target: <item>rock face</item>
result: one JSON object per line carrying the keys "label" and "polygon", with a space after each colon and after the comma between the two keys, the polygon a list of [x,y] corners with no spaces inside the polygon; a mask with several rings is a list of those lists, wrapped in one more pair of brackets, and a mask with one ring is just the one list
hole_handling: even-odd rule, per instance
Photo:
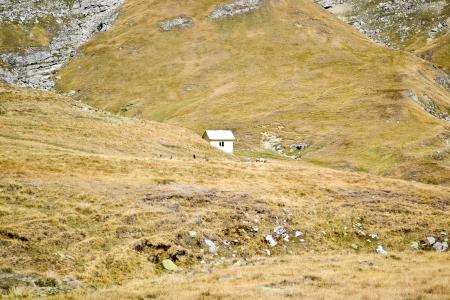
{"label": "rock face", "polygon": [[212,19],[222,19],[228,17],[232,17],[238,15],[246,14],[256,10],[260,8],[263,4],[263,0],[237,0],[217,7],[210,13],[209,18]]}
{"label": "rock face", "polygon": [[388,0],[382,1],[342,0],[315,0],[316,3],[329,10],[343,20],[350,24],[359,31],[381,45],[394,48],[401,48],[412,37],[418,34],[432,39],[442,32],[448,31],[448,17],[445,13],[445,8],[446,2],[439,0],[408,0],[392,1]]}
{"label": "rock face", "polygon": [[0,54],[0,64],[6,67],[0,67],[0,81],[18,85],[44,89],[50,89],[54,87],[53,74],[61,68],[83,43],[90,39],[95,33],[108,30],[117,16],[117,10],[124,0],[88,0],[66,1],[60,0],[56,1],[44,0],[8,0],[0,2],[0,25],[4,25],[9,23],[20,24],[38,23],[40,18],[53,18],[58,25],[58,30],[46,48],[28,49],[24,52],[19,53],[13,52]]}
{"label": "rock face", "polygon": [[188,28],[192,27],[194,24],[193,19],[187,16],[178,16],[173,18],[172,18],[161,21],[159,25],[160,25],[160,29],[163,31],[171,31],[175,29],[179,29]]}

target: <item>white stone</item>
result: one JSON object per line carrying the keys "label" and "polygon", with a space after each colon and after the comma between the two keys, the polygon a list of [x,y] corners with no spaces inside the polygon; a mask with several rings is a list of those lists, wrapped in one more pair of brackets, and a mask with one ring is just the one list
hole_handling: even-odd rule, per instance
{"label": "white stone", "polygon": [[265,238],[265,240],[269,243],[271,247],[273,247],[277,245],[277,243],[272,236],[273,235],[267,235]]}
{"label": "white stone", "polygon": [[426,239],[428,244],[431,245],[433,245],[436,241],[436,239],[432,236],[428,236]]}
{"label": "white stone", "polygon": [[279,226],[275,227],[273,231],[275,234],[279,236],[286,233],[286,229],[282,226]]}
{"label": "white stone", "polygon": [[208,239],[203,240],[208,247],[209,252],[212,254],[216,254],[217,252],[217,247],[214,243],[214,242]]}
{"label": "white stone", "polygon": [[388,254],[384,249],[382,245],[378,245],[376,249],[376,251],[377,253],[382,255],[386,255]]}

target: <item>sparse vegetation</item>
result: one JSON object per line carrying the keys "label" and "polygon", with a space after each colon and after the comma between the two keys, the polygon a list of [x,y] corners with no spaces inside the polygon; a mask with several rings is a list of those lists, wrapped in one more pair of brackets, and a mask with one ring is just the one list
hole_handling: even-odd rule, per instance
{"label": "sparse vegetation", "polygon": [[[98,33],[54,79],[60,78],[59,92],[69,92],[70,98],[51,92],[14,87],[0,83],[0,298],[10,299],[182,299],[445,299],[450,297],[450,265],[448,245],[450,230],[450,124],[445,119],[450,110],[449,93],[440,71],[410,53],[381,48],[309,0],[257,1],[220,6],[217,0],[179,1],[127,0],[121,9],[118,20],[111,31]],[[0,26],[0,51],[21,51],[30,47],[45,47],[56,25],[49,23],[11,24]],[[428,46],[414,36],[404,44],[446,70],[446,35],[442,35]],[[210,146],[199,134],[205,129],[231,129],[237,134],[237,155],[228,155]],[[118,2],[103,1],[88,11],[92,19],[86,28],[73,23],[75,30],[102,30],[97,12],[109,10],[103,17],[110,19]],[[420,16],[425,28],[430,23],[426,14]],[[75,0],[62,0],[69,8]],[[365,1],[369,7],[380,1]]]}
{"label": "sparse vegetation", "polygon": [[[0,86],[0,95],[5,114],[0,115],[0,166],[3,174],[0,180],[0,251],[2,272],[22,274],[32,271],[42,275],[36,283],[41,290],[56,292],[55,298],[138,298],[156,294],[159,298],[238,297],[320,297],[326,293],[331,298],[339,298],[351,291],[356,297],[368,295],[403,298],[415,295],[440,297],[450,292],[445,284],[448,267],[448,254],[414,253],[409,250],[411,241],[420,241],[430,234],[440,238],[449,231],[449,188],[322,168],[303,162],[269,159],[268,163],[245,162],[215,151],[197,135],[174,126],[114,116],[54,94]],[[290,235],[295,230],[301,230],[304,243],[292,235],[290,242],[279,241],[276,247],[270,248],[264,240],[284,218]],[[24,286],[14,288],[13,283],[2,290],[11,297],[33,297],[36,288]],[[160,265],[163,259],[173,259],[182,270],[175,274],[167,275]],[[58,290],[60,280],[67,277],[70,282],[80,282],[75,290]],[[218,255],[209,255],[204,238],[212,239],[218,247]],[[375,257],[374,250],[379,242],[389,251],[389,257]],[[369,282],[375,286],[374,290],[352,288]],[[378,234],[377,240],[368,241],[361,232]],[[264,258],[266,249],[270,250],[274,258]],[[196,230],[196,238],[188,236],[191,230]]]}

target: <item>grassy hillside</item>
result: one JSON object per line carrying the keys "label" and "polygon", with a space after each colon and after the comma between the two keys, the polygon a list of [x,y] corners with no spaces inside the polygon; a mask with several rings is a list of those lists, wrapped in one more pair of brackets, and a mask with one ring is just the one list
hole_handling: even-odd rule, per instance
{"label": "grassy hillside", "polygon": [[[61,91],[77,90],[76,98],[98,107],[126,115],[167,122],[190,128],[199,133],[206,128],[232,128],[239,138],[238,151],[242,154],[261,151],[261,133],[271,132],[283,138],[283,147],[288,148],[291,143],[302,142],[310,145],[303,155],[303,159],[323,165],[438,183],[449,183],[448,123],[429,114],[407,95],[416,94],[423,107],[436,104],[438,112],[445,114],[450,108],[449,93],[435,82],[436,72],[425,62],[407,53],[385,49],[377,46],[356,31],[310,1],[266,1],[262,8],[250,14],[214,21],[206,17],[220,1],[207,0],[182,2],[130,0],[123,5],[119,19],[111,31],[99,35],[91,42],[85,45],[78,56],[63,69],[58,86]],[[193,17],[194,27],[162,33],[158,22],[179,15]],[[439,160],[433,158],[437,151],[444,153]]]}
{"label": "grassy hillside", "polygon": [[[450,188],[383,178],[354,172],[346,172],[317,167],[306,162],[270,160],[265,164],[243,161],[217,152],[190,131],[169,125],[121,117],[93,109],[78,102],[50,93],[13,88],[0,85],[0,170],[0,290],[5,298],[34,297],[38,294],[55,294],[55,298],[96,299],[179,298],[258,297],[262,298],[298,296],[319,297],[327,290],[327,298],[341,298],[345,296],[403,298],[410,296],[444,298],[450,294],[448,284],[448,253],[413,252],[409,243],[431,236],[442,242],[449,236]],[[278,244],[272,248],[263,239],[278,226],[283,226],[290,237],[289,242],[277,238]],[[169,257],[182,269],[176,274],[167,274],[160,263]],[[204,239],[210,239],[218,246],[217,255],[210,254]],[[379,243],[389,252],[385,257],[373,253]],[[295,230],[302,231],[301,237],[294,237]],[[272,258],[263,258],[270,249]],[[198,234],[194,237],[189,236],[192,229]],[[375,285],[370,289],[357,287]],[[368,237],[373,232],[378,238]]]}

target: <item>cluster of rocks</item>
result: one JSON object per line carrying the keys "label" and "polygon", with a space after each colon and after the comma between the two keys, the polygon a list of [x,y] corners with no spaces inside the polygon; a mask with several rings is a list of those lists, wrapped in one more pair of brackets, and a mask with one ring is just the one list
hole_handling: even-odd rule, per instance
{"label": "cluster of rocks", "polygon": [[[304,235],[304,233],[298,230],[292,230],[290,234],[289,235],[288,229],[284,226],[278,226],[273,229],[273,235],[271,234],[265,236],[265,241],[271,246],[269,247],[274,247],[278,245],[280,243],[285,243],[290,241],[290,238],[294,238],[298,240],[298,241],[302,243],[305,242]],[[271,253],[269,249],[268,249],[264,251],[268,255],[272,254]],[[282,246],[286,247],[288,246],[284,245]]]}
{"label": "cluster of rocks", "polygon": [[261,143],[264,149],[271,151],[277,152],[282,155],[285,155],[285,152],[283,144],[282,145],[283,140],[281,137],[272,132],[264,132],[260,134],[262,135],[261,139]]}
{"label": "cluster of rocks", "polygon": [[419,242],[415,241],[411,242],[411,249],[416,250],[434,250],[438,252],[444,252],[448,250],[448,237],[446,232],[441,232],[440,237],[441,238],[437,238],[433,236],[428,236]]}
{"label": "cluster of rocks", "polygon": [[[185,230],[180,231],[171,236],[166,234],[156,234],[151,237],[134,237],[138,239],[133,245],[134,250],[144,255],[158,268],[172,271],[196,264],[217,265],[246,264],[247,260],[262,255],[271,255],[271,250],[275,253],[289,253],[297,248],[304,240],[304,234],[298,229],[297,216],[290,210],[286,208],[270,208],[261,200],[251,200],[245,195],[236,195],[231,193],[172,184],[157,189],[143,199],[144,203],[179,213],[189,211],[189,217],[183,220],[183,226],[190,226]],[[276,245],[271,246],[267,244],[267,235],[271,235]],[[208,211],[200,212],[197,207],[208,205]],[[220,211],[220,217],[216,217],[215,211]],[[191,221],[191,224],[186,224],[187,220]],[[166,232],[162,228],[160,232]]]}
{"label": "cluster of rocks", "polygon": [[[364,241],[370,244],[370,243],[379,241],[379,235],[376,233],[367,233],[362,223],[358,222],[357,222],[352,225],[353,232],[354,236],[355,234],[358,238],[366,240]],[[383,255],[387,254],[382,245],[378,244],[375,250],[378,254],[383,254]],[[356,244],[358,243],[354,243],[350,245],[352,246],[350,247],[356,250],[360,249],[360,245]]]}
{"label": "cluster of rocks", "polygon": [[[65,277],[61,279],[50,277],[46,277],[38,274],[30,273],[22,273],[14,272],[11,270],[0,270],[0,292],[6,294],[17,288],[27,288],[34,293],[39,296],[45,297],[46,296],[67,292],[76,288],[82,284],[79,281],[70,277]],[[1,293],[0,294],[1,299]]]}
{"label": "cluster of rocks", "polygon": [[[433,2],[421,0],[384,1],[377,4],[367,5],[366,1],[356,0],[315,0],[315,2],[334,13],[344,21],[350,24],[356,29],[377,43],[387,47],[398,48],[412,36],[418,33],[433,38],[439,33],[448,30],[448,17],[444,12],[445,1],[435,1]],[[420,17],[425,13],[431,15],[429,22]],[[393,29],[395,29],[395,39],[391,33]],[[346,9],[343,10],[337,9],[345,5]]]}
{"label": "cluster of rocks", "polygon": [[297,143],[291,144],[289,148],[289,152],[286,151],[283,145],[283,139],[279,136],[272,132],[264,132],[260,134],[262,135],[261,140],[262,147],[266,150],[273,151],[285,157],[288,157],[292,159],[301,159],[301,155],[297,152],[305,150],[309,146],[305,143]]}
{"label": "cluster of rocks", "polygon": [[194,23],[191,17],[182,15],[183,16],[178,16],[168,19],[161,21],[159,25],[162,32],[163,31],[171,31],[175,29],[180,29],[193,27]]}
{"label": "cluster of rocks", "polygon": [[221,19],[249,13],[258,9],[263,6],[264,0],[236,0],[231,2],[217,7],[207,16],[211,19]]}
{"label": "cluster of rocks", "polygon": [[59,28],[47,47],[40,49],[27,49],[23,52],[0,53],[0,62],[6,67],[0,67],[0,81],[17,85],[43,89],[52,89],[55,84],[53,76],[69,59],[75,55],[77,49],[97,32],[109,30],[117,15],[117,10],[124,0],[84,0],[74,1],[70,4],[66,1],[18,0],[7,0],[0,3],[0,24],[38,22],[40,18],[51,17],[55,18]]}

